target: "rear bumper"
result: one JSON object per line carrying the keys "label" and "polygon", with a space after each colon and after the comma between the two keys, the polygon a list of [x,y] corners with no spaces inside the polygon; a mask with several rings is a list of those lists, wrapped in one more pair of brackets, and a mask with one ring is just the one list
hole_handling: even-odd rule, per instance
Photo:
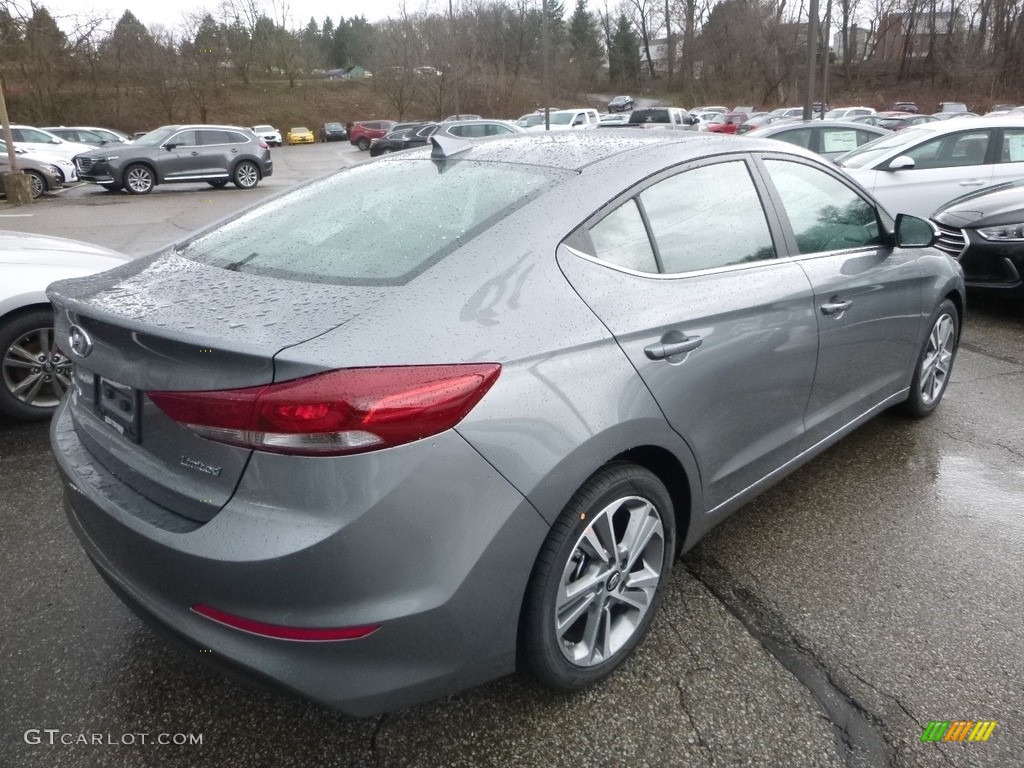
{"label": "rear bumper", "polygon": [[[188,533],[175,533],[152,526],[132,513],[134,492],[104,470],[79,441],[66,403],[52,420],[51,441],[65,488],[65,506],[69,522],[95,566],[130,608],[195,651],[197,660],[213,663],[356,716],[366,716],[449,694],[513,671],[519,610],[529,573],[548,528],[532,506],[454,432],[395,449],[341,459],[305,459],[300,466],[284,457],[256,454],[232,499],[212,521]],[[332,642],[300,642],[267,638],[220,625],[189,610],[197,602],[258,621],[297,627],[332,627],[380,624],[378,631],[363,639]],[[290,498],[291,504],[278,506],[275,496]]]}

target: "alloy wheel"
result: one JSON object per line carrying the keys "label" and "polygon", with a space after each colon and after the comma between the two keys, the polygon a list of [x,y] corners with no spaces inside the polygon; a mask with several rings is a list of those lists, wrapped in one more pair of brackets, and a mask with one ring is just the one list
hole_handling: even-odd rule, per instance
{"label": "alloy wheel", "polygon": [[136,165],[129,168],[125,177],[125,185],[132,194],[146,194],[150,192],[153,186],[154,181],[152,172],[144,166]]}
{"label": "alloy wheel", "polygon": [[4,387],[17,400],[25,405],[42,409],[55,407],[71,385],[71,362],[54,344],[54,330],[51,326],[33,329],[21,335],[5,350],[0,370]]}
{"label": "alloy wheel", "polygon": [[256,186],[259,180],[259,174],[256,166],[248,162],[243,162],[236,168],[234,182],[238,188],[248,189]]}
{"label": "alloy wheel", "polygon": [[558,646],[566,660],[575,665],[585,667],[596,666],[610,659],[627,644],[637,631],[653,602],[661,577],[666,551],[665,533],[660,516],[651,501],[638,496],[628,496],[614,500],[598,512],[579,537],[564,567],[556,599],[553,630],[558,640]]}
{"label": "alloy wheel", "polygon": [[947,382],[955,350],[956,332],[954,320],[949,314],[943,313],[937,319],[929,335],[920,378],[920,396],[923,404],[930,405],[942,395]]}

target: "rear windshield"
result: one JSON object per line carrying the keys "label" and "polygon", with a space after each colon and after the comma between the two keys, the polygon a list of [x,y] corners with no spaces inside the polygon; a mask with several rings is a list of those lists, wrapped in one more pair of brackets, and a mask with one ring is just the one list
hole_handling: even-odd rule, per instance
{"label": "rear windshield", "polygon": [[440,163],[426,158],[366,163],[312,183],[253,210],[186,245],[181,254],[196,261],[237,271],[303,281],[358,285],[392,285],[405,283],[502,217],[574,173],[545,167],[451,159]]}
{"label": "rear windshield", "polygon": [[668,109],[644,109],[642,110],[634,110],[631,115],[629,121],[631,123],[667,123],[671,122]]}

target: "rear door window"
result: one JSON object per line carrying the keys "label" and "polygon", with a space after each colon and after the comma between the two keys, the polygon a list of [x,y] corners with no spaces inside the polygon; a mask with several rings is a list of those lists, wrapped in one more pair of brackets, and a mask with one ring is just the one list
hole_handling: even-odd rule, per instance
{"label": "rear door window", "polygon": [[776,252],[763,206],[745,160],[730,160],[692,168],[656,182],[603,218],[589,230],[594,256],[607,263],[635,271],[673,275],[773,259]]}
{"label": "rear door window", "polygon": [[774,258],[776,254],[764,210],[746,163],[741,159],[703,166],[677,174],[647,188],[639,197],[650,223],[652,235],[666,274],[674,274],[746,263]]}

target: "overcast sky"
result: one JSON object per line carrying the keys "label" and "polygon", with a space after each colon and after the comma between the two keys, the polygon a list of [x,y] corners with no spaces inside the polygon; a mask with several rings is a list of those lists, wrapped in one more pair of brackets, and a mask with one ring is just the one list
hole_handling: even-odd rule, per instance
{"label": "overcast sky", "polygon": [[[147,27],[158,24],[170,27],[181,27],[184,16],[209,10],[216,18],[220,0],[149,0],[145,2],[133,2],[129,0],[37,0],[37,4],[47,8],[64,30],[70,29],[70,17],[108,16],[112,26],[126,10],[130,10]],[[341,18],[363,15],[371,21],[399,15],[402,0],[279,0],[255,0],[269,16],[279,21],[282,7],[286,8],[290,28],[304,27],[312,16],[319,24],[329,15],[335,23]],[[410,13],[420,11],[427,2],[437,9],[442,0],[407,0],[406,4]],[[15,0],[14,5],[28,7],[27,0]],[[447,10],[446,0],[443,8]]]}

